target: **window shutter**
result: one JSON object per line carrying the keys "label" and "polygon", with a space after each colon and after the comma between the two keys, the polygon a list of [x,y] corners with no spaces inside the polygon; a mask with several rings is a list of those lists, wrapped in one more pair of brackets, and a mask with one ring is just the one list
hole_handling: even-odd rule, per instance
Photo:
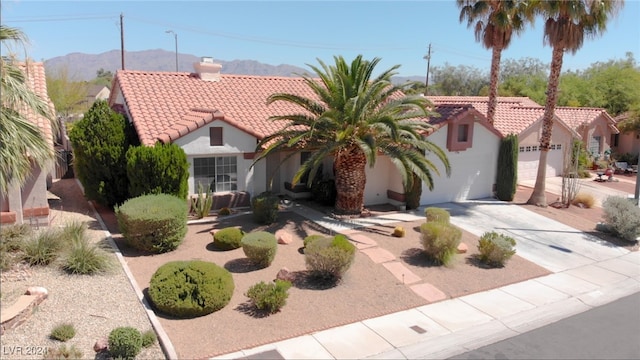
{"label": "window shutter", "polygon": [[210,146],[220,146],[224,145],[223,140],[223,128],[221,127],[210,127]]}

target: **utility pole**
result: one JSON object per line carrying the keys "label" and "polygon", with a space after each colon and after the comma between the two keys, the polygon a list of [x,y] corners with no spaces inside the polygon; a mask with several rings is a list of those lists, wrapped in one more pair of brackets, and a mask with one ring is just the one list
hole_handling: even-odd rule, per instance
{"label": "utility pole", "polygon": [[177,73],[178,71],[178,35],[172,30],[168,30],[164,32],[166,33],[170,33],[174,35],[175,47],[175,67]]}
{"label": "utility pole", "polygon": [[429,76],[430,69],[431,49],[431,43],[429,43],[428,48],[428,53],[423,58],[427,60],[426,83],[425,81],[425,85],[426,85],[424,96],[428,96]]}
{"label": "utility pole", "polygon": [[124,36],[123,19],[123,15],[121,12],[120,17],[120,25],[121,45],[121,62],[122,70],[125,70],[125,64],[124,45]]}

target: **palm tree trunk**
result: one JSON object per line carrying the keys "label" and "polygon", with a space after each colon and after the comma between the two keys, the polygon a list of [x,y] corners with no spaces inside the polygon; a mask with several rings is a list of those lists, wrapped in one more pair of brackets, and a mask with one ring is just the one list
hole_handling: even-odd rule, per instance
{"label": "palm tree trunk", "polygon": [[358,146],[353,146],[342,151],[336,155],[335,162],[335,181],[337,197],[335,208],[336,212],[340,214],[347,214],[358,215],[362,213],[364,198],[364,190],[366,183],[366,175],[365,170],[366,162],[366,158],[364,154]]}
{"label": "palm tree trunk", "polygon": [[557,102],[559,79],[562,67],[564,50],[562,46],[555,46],[553,49],[551,66],[547,91],[547,97],[545,105],[545,109],[542,122],[542,131],[540,141],[540,157],[538,165],[536,181],[533,192],[527,203],[543,207],[547,207],[546,194],[546,169],[548,153],[551,141],[555,107]]}
{"label": "palm tree trunk", "polygon": [[492,58],[490,78],[490,83],[487,114],[487,119],[490,124],[493,124],[497,105],[498,87],[500,69],[501,55],[502,48],[498,46],[494,46],[492,52]]}

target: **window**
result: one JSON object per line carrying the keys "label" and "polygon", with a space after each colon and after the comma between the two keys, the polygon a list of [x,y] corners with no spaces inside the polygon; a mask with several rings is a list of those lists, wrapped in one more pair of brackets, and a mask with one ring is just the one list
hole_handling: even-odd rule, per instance
{"label": "window", "polygon": [[615,147],[619,146],[619,134],[611,134],[611,146]]}
{"label": "window", "polygon": [[467,142],[468,140],[469,125],[467,124],[461,124],[459,125],[458,126],[457,137],[457,141],[460,142]]}
{"label": "window", "polygon": [[228,157],[221,157],[199,158],[194,158],[194,184],[196,189],[200,183],[204,185],[209,184],[210,189],[214,192],[229,191],[237,190],[237,161],[236,157],[230,156]]}
{"label": "window", "polygon": [[594,136],[590,138],[589,143],[589,147],[588,149],[591,154],[601,154],[601,136]]}
{"label": "window", "polygon": [[555,144],[551,144],[550,147],[551,150],[556,150],[556,145]]}
{"label": "window", "polygon": [[532,147],[530,146],[526,146],[525,150],[526,152],[530,152],[532,151]]}
{"label": "window", "polygon": [[519,147],[519,152],[521,152],[521,153],[525,151],[525,148],[522,146]]}
{"label": "window", "polygon": [[562,150],[562,144],[557,144],[556,147],[557,150]]}
{"label": "window", "polygon": [[533,152],[537,152],[538,150],[538,146],[532,146],[532,150]]}
{"label": "window", "polygon": [[210,146],[222,146],[224,145],[223,138],[223,128],[221,127],[211,127],[209,128],[210,132]]}

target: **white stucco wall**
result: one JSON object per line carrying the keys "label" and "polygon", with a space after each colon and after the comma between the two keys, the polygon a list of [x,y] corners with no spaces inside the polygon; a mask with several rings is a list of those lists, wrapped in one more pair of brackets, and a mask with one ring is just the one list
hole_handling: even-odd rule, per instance
{"label": "white stucco wall", "polygon": [[[434,188],[431,192],[424,184],[420,204],[425,205],[483,198],[492,196],[497,166],[497,160],[500,141],[498,136],[483,126],[475,122],[472,147],[464,151],[454,152],[446,152],[451,166],[451,176],[447,177],[443,166],[439,160],[431,155],[432,160],[440,171],[440,175],[433,173],[434,183]],[[444,126],[427,138],[446,151],[447,126]]]}
{"label": "white stucco wall", "polygon": [[388,203],[387,190],[393,190],[400,193],[404,193],[401,178],[396,168],[391,162],[387,156],[378,156],[375,164],[373,168],[370,168],[368,164],[365,170],[366,178],[366,183],[364,195],[364,206]]}

